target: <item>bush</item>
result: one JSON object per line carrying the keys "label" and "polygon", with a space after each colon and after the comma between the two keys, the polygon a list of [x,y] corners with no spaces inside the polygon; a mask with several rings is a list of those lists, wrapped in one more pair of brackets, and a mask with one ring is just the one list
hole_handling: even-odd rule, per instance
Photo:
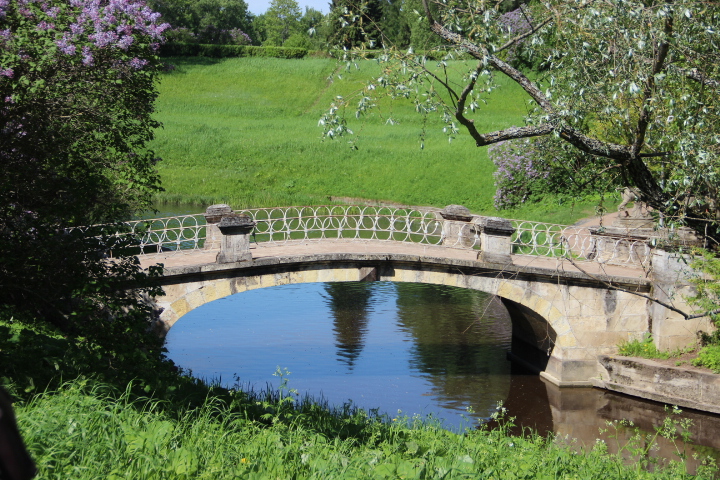
{"label": "bush", "polygon": [[168,43],[161,46],[160,51],[160,55],[164,57],[176,57],[189,56],[218,58],[235,57],[266,57],[292,59],[303,58],[308,55],[308,50],[304,48],[266,47],[243,45],[223,45],[203,44],[181,43]]}
{"label": "bush", "polygon": [[556,198],[559,202],[582,200],[592,196],[610,191],[620,186],[621,180],[616,174],[599,175],[598,173],[610,169],[607,159],[587,154],[574,149],[565,143],[551,137],[536,137],[503,142],[488,147],[488,155],[496,166],[495,179],[496,192],[494,205],[498,209],[506,209],[515,208],[526,202],[539,202],[550,196]]}
{"label": "bush", "polygon": [[720,373],[720,345],[712,345],[702,348],[700,351],[697,358],[692,361],[693,365],[709,368],[715,373]]}
{"label": "bush", "polygon": [[634,340],[627,342],[620,343],[618,353],[624,356],[628,356],[652,359],[667,359],[675,356],[673,352],[665,352],[659,351],[655,345],[651,335],[646,334],[642,340]]}

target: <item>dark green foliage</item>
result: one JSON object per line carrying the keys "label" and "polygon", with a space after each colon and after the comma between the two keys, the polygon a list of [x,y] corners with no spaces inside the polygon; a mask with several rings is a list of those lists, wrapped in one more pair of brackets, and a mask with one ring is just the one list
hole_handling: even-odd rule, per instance
{"label": "dark green foliage", "polygon": [[303,48],[271,47],[267,47],[236,45],[218,45],[196,44],[169,43],[161,46],[160,53],[163,57],[169,57],[173,56],[182,57],[207,57],[216,58],[239,57],[260,57],[283,58],[287,59],[294,58],[302,58],[308,55],[308,50]]}
{"label": "dark green foliage", "polygon": [[[141,5],[128,0],[100,6],[82,1],[65,4],[30,3],[21,8],[17,1],[0,6],[0,31],[4,31],[0,58],[4,73],[0,77],[0,96],[3,100],[0,122],[0,156],[4,169],[0,181],[0,306],[22,316],[50,322],[67,334],[91,337],[105,345],[123,338],[158,349],[160,343],[146,332],[151,309],[141,301],[138,295],[155,292],[151,276],[141,272],[135,258],[121,256],[133,239],[115,235],[122,229],[114,223],[150,206],[153,194],[160,189],[155,154],[146,147],[159,123],[152,118],[156,79],[161,67],[153,47],[165,27]],[[71,33],[78,28],[97,27],[95,37]],[[92,16],[106,15],[104,22],[93,23]],[[126,288],[131,284],[138,286],[135,292]]]}
{"label": "dark green foliage", "polygon": [[[443,40],[432,32],[430,28],[429,23],[424,15],[423,5],[421,0],[404,0],[402,11],[405,21],[409,27],[410,33],[410,45],[416,50],[424,50],[433,48],[444,44]],[[437,13],[433,3],[430,2],[431,11]]]}
{"label": "dark green foliage", "polygon": [[238,30],[250,36],[251,40],[255,40],[255,34],[252,23],[252,17],[244,0],[150,0],[148,3],[153,9],[162,14],[163,21],[170,23],[172,28],[166,33],[169,40],[176,41],[191,40],[201,43],[236,44],[238,39],[231,34],[232,31]]}
{"label": "dark green foliage", "polygon": [[349,49],[363,46],[371,49],[381,46],[383,8],[380,0],[332,0],[329,17],[330,29],[328,43],[334,47]]}
{"label": "dark green foliage", "polygon": [[407,19],[402,10],[403,0],[384,0],[382,3],[382,18],[381,27],[383,44],[388,47],[394,46],[398,48],[407,48],[410,44],[410,28]]}

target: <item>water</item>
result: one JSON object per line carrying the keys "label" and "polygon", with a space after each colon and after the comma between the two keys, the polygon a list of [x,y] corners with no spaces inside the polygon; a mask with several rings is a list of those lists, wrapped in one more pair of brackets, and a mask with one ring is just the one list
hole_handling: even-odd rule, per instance
{"label": "water", "polygon": [[[433,415],[452,431],[486,422],[502,401],[510,416],[516,417],[514,434],[529,426],[543,435],[553,432],[574,445],[589,447],[602,438],[614,452],[634,435],[634,427],[621,426],[608,428],[607,422],[631,421],[645,434],[654,432],[668,415],[663,405],[593,388],[560,388],[508,362],[506,354],[511,344],[511,324],[505,309],[497,299],[481,292],[442,286],[382,282],[285,285],[246,292],[212,302],[188,313],[171,329],[166,340],[170,357],[197,377],[219,380],[226,386],[240,385],[262,390],[266,385],[279,386],[280,379],[271,375],[279,366],[290,371],[289,386],[317,398],[323,397],[335,406],[349,402],[366,409],[377,408],[391,416]],[[698,463],[692,455],[720,457],[720,416],[687,410],[675,418],[692,420],[690,445],[658,438],[658,447],[647,454],[662,459],[677,458],[677,451],[687,451],[691,471]]]}
{"label": "water", "polygon": [[170,355],[180,366],[191,369],[194,375],[208,379],[219,379],[226,385],[241,384],[261,389],[268,383],[278,387],[280,379],[271,375],[278,366],[290,370],[289,385],[300,393],[324,398],[336,406],[348,402],[365,409],[378,408],[394,417],[400,411],[408,415],[434,415],[453,428],[469,423],[464,417],[485,420],[496,410],[497,402],[508,397],[511,365],[505,358],[510,345],[511,325],[506,311],[498,300],[481,292],[448,287],[384,282],[288,285],[246,292],[213,302],[187,314],[169,332],[167,342]]}
{"label": "water", "polygon": [[205,212],[207,207],[205,206],[200,206],[192,204],[155,204],[154,208],[158,212],[150,211],[144,212],[137,217],[140,219],[157,218],[161,218],[197,214],[201,214]]}

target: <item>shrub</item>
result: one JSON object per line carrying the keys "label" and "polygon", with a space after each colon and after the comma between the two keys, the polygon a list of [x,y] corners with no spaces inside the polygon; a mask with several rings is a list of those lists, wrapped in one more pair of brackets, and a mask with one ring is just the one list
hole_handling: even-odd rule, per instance
{"label": "shrub", "polygon": [[[620,186],[621,180],[618,176],[612,173],[612,168],[606,159],[581,152],[551,137],[536,137],[503,142],[488,147],[488,155],[496,166],[495,181],[496,190],[495,207],[499,209],[515,208],[528,201],[535,202],[542,200],[547,196],[553,197],[559,202],[580,200],[598,194],[604,193]],[[598,175],[603,171],[610,171],[605,175]]]}
{"label": "shrub", "polygon": [[624,342],[619,345],[619,354],[625,356],[630,356],[644,358],[667,359],[674,355],[670,352],[663,352],[658,350],[650,334],[646,334],[642,340],[633,340],[628,342]]}
{"label": "shrub", "polygon": [[692,361],[693,365],[709,368],[715,373],[720,373],[720,345],[711,345],[702,348],[699,353],[697,358]]}
{"label": "shrub", "polygon": [[534,192],[544,191],[543,184],[550,174],[550,170],[544,162],[537,161],[541,158],[535,146],[537,142],[527,139],[514,142],[502,142],[491,146],[488,150],[488,154],[497,168],[494,176],[495,180],[496,192],[494,199],[494,204],[497,209],[504,209],[516,207],[528,200]]}
{"label": "shrub", "polygon": [[182,43],[168,43],[161,46],[160,51],[160,55],[164,57],[177,56],[175,57],[192,56],[217,58],[236,57],[266,57],[291,59],[302,58],[308,55],[308,50],[304,48],[264,47],[245,45],[226,45],[204,44]]}

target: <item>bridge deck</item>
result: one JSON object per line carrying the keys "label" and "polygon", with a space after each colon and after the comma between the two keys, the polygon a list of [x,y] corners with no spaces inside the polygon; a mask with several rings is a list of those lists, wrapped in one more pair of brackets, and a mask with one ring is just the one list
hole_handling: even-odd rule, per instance
{"label": "bridge deck", "polygon": [[[409,243],[399,243],[376,241],[359,242],[326,241],[322,242],[277,246],[257,246],[250,249],[254,260],[276,257],[295,257],[305,255],[330,254],[399,254],[470,261],[477,262],[478,251]],[[527,255],[512,255],[512,265],[516,268],[530,267],[549,270],[559,273],[585,273],[596,276],[606,276],[639,279],[646,279],[648,275],[647,271],[637,266],[609,265],[592,262],[577,263],[581,270],[566,259]],[[164,264],[165,268],[184,267],[214,263],[219,250],[194,250],[186,253],[182,251],[165,254],[144,255],[139,258],[143,268],[160,263]]]}

